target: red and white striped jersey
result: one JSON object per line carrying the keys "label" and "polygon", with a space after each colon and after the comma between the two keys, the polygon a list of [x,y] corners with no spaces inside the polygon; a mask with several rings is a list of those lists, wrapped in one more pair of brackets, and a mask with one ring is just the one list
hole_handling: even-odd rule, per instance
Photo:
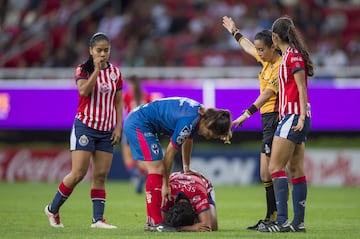
{"label": "red and white striped jersey", "polygon": [[[122,90],[123,84],[122,75],[119,69],[110,63],[106,69],[101,70],[97,78],[96,83],[92,91],[88,96],[84,97],[79,94],[79,102],[76,117],[78,119],[91,128],[101,131],[110,131],[115,127],[116,123],[116,114],[115,103],[116,95],[117,91]],[[87,80],[89,76],[82,68],[82,65],[79,65],[76,69],[75,77],[76,81],[79,80]]]}
{"label": "red and white striped jersey", "polygon": [[[279,68],[279,108],[280,118],[287,114],[300,114],[300,105],[298,88],[297,87],[294,76],[294,73],[300,70],[305,70],[305,62],[303,57],[300,52],[296,49],[292,47],[288,47],[287,51],[283,55],[283,59]],[[308,84],[307,73],[305,71],[305,75],[306,87]]]}

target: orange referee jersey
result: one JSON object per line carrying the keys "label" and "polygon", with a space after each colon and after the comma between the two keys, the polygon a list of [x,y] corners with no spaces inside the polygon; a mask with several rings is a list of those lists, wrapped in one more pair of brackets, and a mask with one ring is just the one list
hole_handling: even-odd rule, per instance
{"label": "orange referee jersey", "polygon": [[268,63],[270,62],[265,62],[260,58],[255,49],[255,53],[254,55],[257,61],[261,63],[263,67],[261,71],[258,76],[258,77],[260,84],[260,93],[261,93],[266,89],[270,89],[275,93],[260,109],[260,113],[262,114],[266,113],[277,112],[279,111],[278,106],[278,100],[279,82],[278,78],[279,72],[279,67],[282,60],[281,56],[274,64]]}

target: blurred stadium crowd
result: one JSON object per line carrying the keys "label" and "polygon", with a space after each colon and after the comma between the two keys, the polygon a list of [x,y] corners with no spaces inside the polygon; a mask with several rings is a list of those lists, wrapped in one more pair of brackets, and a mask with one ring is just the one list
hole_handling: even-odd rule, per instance
{"label": "blurred stadium crowd", "polygon": [[292,17],[310,49],[313,61],[320,66],[360,65],[360,0],[241,0],[129,0],[125,1],[115,0],[75,0],[0,0],[0,67],[72,67],[88,58],[88,41],[93,32],[102,31],[110,37],[112,44],[111,61],[121,66],[225,66],[256,65],[252,58],[247,56],[239,47],[232,37],[222,26],[222,16],[227,15],[232,17],[243,34],[252,40],[256,32],[265,28],[269,29],[276,18],[285,14]]}

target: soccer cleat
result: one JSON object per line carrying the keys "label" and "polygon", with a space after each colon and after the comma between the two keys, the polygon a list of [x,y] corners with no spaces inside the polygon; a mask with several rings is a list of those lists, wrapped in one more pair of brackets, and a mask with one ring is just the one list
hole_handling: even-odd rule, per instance
{"label": "soccer cleat", "polygon": [[91,228],[95,228],[110,229],[115,229],[118,227],[107,223],[106,224],[106,220],[104,219],[100,220],[99,220],[96,222],[91,224]]}
{"label": "soccer cleat", "polygon": [[270,223],[270,221],[268,220],[259,220],[255,225],[247,227],[248,230],[257,230],[260,225],[263,225],[264,226]]}
{"label": "soccer cleat", "polygon": [[49,222],[52,227],[58,228],[62,228],[64,227],[60,220],[60,216],[58,212],[54,214],[49,211],[48,206],[47,204],[44,210],[46,215],[47,215]]}
{"label": "soccer cleat", "polygon": [[306,232],[306,229],[303,222],[297,225],[290,224],[290,231],[293,232]]}
{"label": "soccer cleat", "polygon": [[163,223],[158,224],[156,225],[152,225],[148,223],[147,222],[144,226],[144,230],[146,231],[157,232],[177,232],[177,229],[174,227],[167,225]]}
{"label": "soccer cleat", "polygon": [[258,227],[257,231],[262,232],[291,232],[290,225],[287,220],[286,222],[281,225],[280,225],[276,222],[272,222],[268,224],[260,225]]}

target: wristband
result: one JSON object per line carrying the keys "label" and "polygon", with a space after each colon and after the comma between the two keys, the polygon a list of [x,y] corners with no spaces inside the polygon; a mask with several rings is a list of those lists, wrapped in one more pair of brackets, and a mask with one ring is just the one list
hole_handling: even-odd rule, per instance
{"label": "wristband", "polygon": [[258,109],[253,103],[247,110],[249,113],[251,115],[257,112],[258,110]]}
{"label": "wristband", "polygon": [[235,29],[232,33],[232,34],[237,41],[240,41],[243,37],[244,36],[240,33],[239,29]]}
{"label": "wristband", "polygon": [[247,118],[250,118],[251,114],[247,111],[249,110],[244,110],[242,114],[244,116]]}

